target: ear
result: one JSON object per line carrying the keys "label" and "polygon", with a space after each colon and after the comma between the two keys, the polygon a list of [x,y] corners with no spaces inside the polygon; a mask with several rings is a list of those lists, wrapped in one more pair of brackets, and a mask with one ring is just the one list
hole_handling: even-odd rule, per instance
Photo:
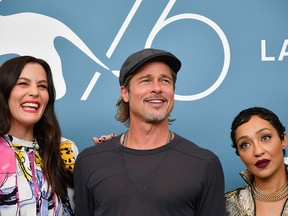
{"label": "ear", "polygon": [[284,135],[284,139],[282,141],[282,149],[285,149],[287,146],[287,135],[285,131],[283,134]]}
{"label": "ear", "polygon": [[129,102],[129,93],[127,89],[128,88],[126,88],[123,86],[120,87],[120,92],[125,103],[126,101],[126,103]]}

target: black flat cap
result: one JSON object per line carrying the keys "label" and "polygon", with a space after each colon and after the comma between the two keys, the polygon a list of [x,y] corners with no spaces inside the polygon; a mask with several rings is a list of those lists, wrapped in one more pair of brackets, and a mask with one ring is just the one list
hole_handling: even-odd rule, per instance
{"label": "black flat cap", "polygon": [[179,70],[180,70],[181,66],[181,61],[175,56],[171,53],[163,50],[150,48],[147,48],[132,54],[126,59],[122,66],[120,70],[119,81],[121,87],[125,82],[126,78],[130,75],[135,73],[137,69],[138,69],[143,65],[149,62],[156,61],[158,61],[166,63],[172,70],[176,75]]}

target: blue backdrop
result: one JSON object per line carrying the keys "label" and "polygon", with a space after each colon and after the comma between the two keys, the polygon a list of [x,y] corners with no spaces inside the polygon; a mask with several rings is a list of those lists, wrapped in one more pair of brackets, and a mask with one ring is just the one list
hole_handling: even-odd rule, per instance
{"label": "blue backdrop", "polygon": [[287,82],[288,78],[288,0],[265,1],[259,0],[228,0],[209,0],[205,1],[187,0],[128,0],[124,1],[114,0],[97,1],[89,0],[43,0],[39,1],[25,0],[18,1],[10,0],[0,0],[0,63],[16,55],[32,55],[47,60],[52,67],[57,93],[56,110],[65,137],[74,140],[80,150],[92,145],[92,137],[112,132],[119,134],[127,129],[114,118],[116,111],[115,103],[119,96],[118,71],[128,55],[145,47],[154,47],[170,51],[182,60],[183,66],[178,76],[175,95],[175,106],[171,117],[176,119],[170,129],[193,141],[202,147],[210,149],[218,155],[223,165],[227,191],[244,183],[238,174],[244,167],[232,148],[229,136],[231,123],[234,117],[240,110],[252,106],[263,106],[273,110],[288,128]]}

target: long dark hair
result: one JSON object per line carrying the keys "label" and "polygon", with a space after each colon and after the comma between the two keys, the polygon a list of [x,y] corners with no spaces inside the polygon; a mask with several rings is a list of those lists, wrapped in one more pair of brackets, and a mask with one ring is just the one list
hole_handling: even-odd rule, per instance
{"label": "long dark hair", "polygon": [[9,107],[8,102],[11,92],[17,81],[25,65],[29,63],[42,65],[46,73],[48,84],[48,88],[49,100],[43,115],[39,121],[35,124],[33,133],[39,145],[39,152],[43,162],[43,168],[48,184],[59,198],[66,199],[67,197],[67,187],[73,187],[73,174],[65,168],[64,163],[60,155],[61,130],[54,110],[55,96],[55,89],[51,69],[46,61],[30,56],[19,56],[11,59],[5,62],[0,68],[0,136],[3,136],[7,134],[11,128],[12,116]]}
{"label": "long dark hair", "polygon": [[[231,132],[230,136],[232,141],[232,147],[236,149],[235,152],[238,156],[239,154],[235,137],[236,133],[236,129],[243,124],[249,121],[253,116],[257,116],[269,122],[275,129],[280,139],[283,140],[284,138],[285,127],[283,125],[276,114],[272,112],[272,111],[262,107],[253,107],[241,111],[234,119],[231,126]],[[283,153],[285,156],[285,149],[283,149]]]}

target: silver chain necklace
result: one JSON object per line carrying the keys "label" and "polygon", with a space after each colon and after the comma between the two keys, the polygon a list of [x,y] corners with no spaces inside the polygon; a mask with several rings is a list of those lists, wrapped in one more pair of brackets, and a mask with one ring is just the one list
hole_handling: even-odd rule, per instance
{"label": "silver chain necklace", "polygon": [[[128,133],[128,129],[124,134],[124,138],[122,143],[121,144],[122,146],[127,147],[127,143]],[[167,141],[167,143],[171,142],[172,138],[172,132],[169,130]]]}

